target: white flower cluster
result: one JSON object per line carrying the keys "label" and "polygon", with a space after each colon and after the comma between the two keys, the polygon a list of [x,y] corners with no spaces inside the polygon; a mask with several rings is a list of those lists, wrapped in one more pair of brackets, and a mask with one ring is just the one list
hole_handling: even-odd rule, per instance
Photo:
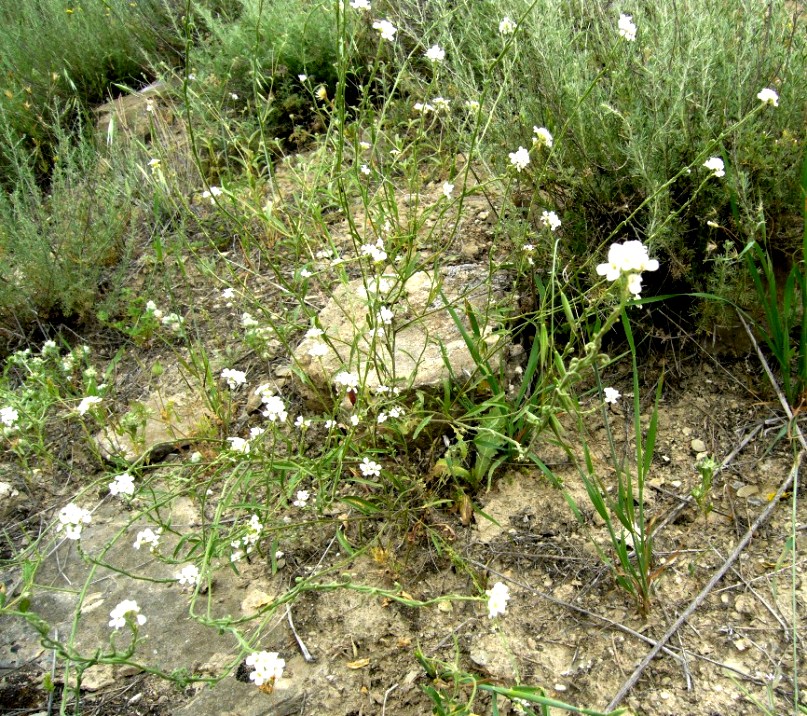
{"label": "white flower cluster", "polygon": [[529,151],[520,145],[517,151],[509,153],[510,164],[520,173],[523,170],[530,164],[530,160]]}
{"label": "white flower cluster", "polygon": [[205,190],[201,195],[203,199],[208,199],[211,205],[216,205],[216,198],[222,196],[223,192],[222,188],[215,186],[210,186],[209,190]]}
{"label": "white flower cluster", "polygon": [[385,423],[388,419],[396,419],[402,417],[404,414],[404,409],[398,406],[394,406],[385,412],[380,412],[377,417],[377,423],[381,424]]}
{"label": "white flower cluster", "polygon": [[92,407],[97,405],[102,402],[102,398],[98,396],[87,396],[82,399],[76,409],[76,411],[80,416],[84,416]]}
{"label": "white flower cluster", "polygon": [[333,382],[336,386],[345,388],[349,391],[358,392],[359,384],[360,380],[358,375],[352,372],[342,371],[334,375]]}
{"label": "white flower cluster", "polygon": [[253,514],[250,519],[246,534],[238,540],[231,541],[231,545],[233,551],[230,558],[231,562],[236,562],[241,560],[246,555],[250,554],[254,549],[255,545],[261,537],[263,526],[257,515]]}
{"label": "white flower cluster", "polygon": [[552,149],[554,140],[552,135],[547,128],[534,126],[533,131],[535,135],[533,138],[533,145],[541,145]]}
{"label": "white flower cluster", "polygon": [[364,477],[378,477],[381,473],[381,465],[378,463],[373,461],[366,457],[365,456],[359,465],[359,469]]}
{"label": "white flower cluster", "polygon": [[723,160],[718,157],[711,157],[702,165],[712,172],[714,177],[719,178],[725,176],[725,166]]}
{"label": "white flower cluster", "polygon": [[657,271],[660,263],[654,259],[650,259],[647,248],[638,240],[631,240],[620,244],[615,243],[611,245],[608,255],[608,262],[597,265],[596,270],[598,275],[605,276],[608,281],[615,281],[623,275],[627,275],[627,288],[637,299],[641,293],[641,272],[646,271]]}
{"label": "white flower cluster", "polygon": [[367,243],[360,247],[361,254],[365,256],[370,256],[375,263],[380,263],[386,260],[388,255],[385,250],[383,239],[379,238],[374,244]]}
{"label": "white flower cluster", "polygon": [[278,395],[275,395],[269,384],[263,384],[254,391],[260,397],[264,407],[261,415],[273,422],[282,422],[286,421],[288,414],[287,410],[282,398]]}
{"label": "white flower cluster", "polygon": [[775,107],[778,107],[779,96],[777,92],[770,88],[764,88],[757,94],[757,98],[764,104],[769,104]]}
{"label": "white flower cluster", "polygon": [[265,683],[281,678],[285,667],[285,660],[279,658],[279,654],[276,652],[261,651],[250,654],[246,659],[246,665],[254,668],[250,674],[250,678],[257,686],[261,686]]}
{"label": "white flower cluster", "polygon": [[508,35],[512,34],[516,31],[517,27],[515,23],[506,15],[500,22],[498,27],[500,35]]}
{"label": "white flower cluster", "polygon": [[191,587],[195,587],[199,580],[200,575],[199,568],[192,564],[184,567],[180,572],[176,574],[176,579],[180,585]]}
{"label": "white flower cluster", "polygon": [[394,42],[397,29],[392,23],[387,20],[373,21],[372,28],[378,30],[382,39],[390,42]]}
{"label": "white flower cluster", "polygon": [[140,550],[141,546],[148,545],[151,552],[154,553],[158,550],[160,538],[162,533],[162,529],[160,526],[156,531],[149,528],[147,528],[137,533],[136,540],[133,544],[133,549]]}
{"label": "white flower cluster", "polygon": [[0,409],[0,420],[6,429],[13,429],[15,426],[19,418],[19,414],[17,410],[9,405]]}
{"label": "white flower cluster", "polygon": [[426,59],[433,63],[438,63],[444,60],[446,55],[445,50],[441,48],[437,43],[428,49],[425,54]]}
{"label": "white flower cluster", "polygon": [[618,29],[619,35],[628,41],[635,41],[637,29],[632,20],[632,16],[630,15],[621,14],[618,23]]}
{"label": "white flower cluster", "polygon": [[486,591],[488,598],[487,606],[490,620],[494,618],[498,615],[505,613],[510,596],[509,587],[501,582],[496,582],[492,588]]}
{"label": "white flower cluster", "polygon": [[116,476],[110,484],[109,482],[109,492],[114,496],[120,495],[132,497],[135,491],[134,482],[134,477],[127,471]]}
{"label": "white flower cluster", "polygon": [[80,507],[74,503],[70,503],[60,510],[58,517],[59,523],[57,527],[57,533],[64,529],[66,538],[73,540],[79,540],[84,525],[90,523],[92,518],[90,511]]}
{"label": "white flower cluster", "polygon": [[128,618],[135,622],[136,624],[142,626],[147,622],[146,616],[140,613],[140,608],[135,600],[122,600],[110,613],[110,617],[109,626],[117,630],[125,626]]}
{"label": "white flower cluster", "polygon": [[543,226],[548,228],[553,232],[561,226],[561,221],[558,216],[554,211],[550,211],[544,210],[540,220]]}
{"label": "white flower cluster", "polygon": [[229,388],[233,390],[246,383],[246,372],[233,369],[226,368],[222,370],[221,375],[222,379],[225,380]]}

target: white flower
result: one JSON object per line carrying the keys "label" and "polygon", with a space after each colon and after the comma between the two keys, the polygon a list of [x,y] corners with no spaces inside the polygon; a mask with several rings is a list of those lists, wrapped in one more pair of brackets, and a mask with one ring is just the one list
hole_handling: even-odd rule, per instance
{"label": "white flower", "polygon": [[778,103],[779,97],[778,93],[774,90],[770,88],[764,88],[757,94],[757,98],[763,103],[773,105],[774,107],[778,107]]}
{"label": "white flower", "polygon": [[278,421],[283,422],[287,419],[288,415],[285,405],[281,397],[265,391],[262,394],[262,400],[265,408],[262,414],[273,423]]}
{"label": "white flower", "polygon": [[350,5],[353,9],[370,10],[371,8],[369,0],[351,0]]}
{"label": "white flower", "polygon": [[191,564],[184,567],[176,576],[176,578],[180,585],[186,585],[190,587],[194,587],[198,583],[200,574],[199,570],[196,566]]}
{"label": "white flower", "polygon": [[285,661],[279,657],[279,653],[273,652],[262,651],[250,654],[246,659],[246,665],[253,667],[254,670],[250,673],[250,678],[257,686],[261,686],[267,682],[273,683],[277,679],[281,678],[285,665]]}
{"label": "white flower", "polygon": [[321,341],[317,341],[311,346],[307,352],[309,356],[316,357],[323,357],[329,353],[329,348],[327,344]]}
{"label": "white flower", "polygon": [[517,26],[507,15],[499,22],[499,33],[502,35],[506,35],[513,34],[516,30]]}
{"label": "white flower", "polygon": [[42,345],[42,355],[47,355],[50,353],[58,353],[59,349],[56,346],[56,341],[50,340],[46,340]]}
{"label": "white flower", "polygon": [[257,327],[259,323],[249,312],[243,312],[241,318],[241,324],[244,329],[249,329]]}
{"label": "white flower", "polygon": [[604,390],[604,402],[608,404],[616,404],[621,397],[621,393],[613,387],[606,387]]}
{"label": "white flower", "polygon": [[448,111],[450,108],[450,101],[440,96],[433,98],[434,109],[438,112],[441,111]]}
{"label": "white flower", "polygon": [[552,148],[553,144],[553,137],[549,130],[543,127],[534,126],[533,131],[536,136],[533,139],[533,144],[539,144],[547,147],[548,148]]}
{"label": "white flower", "polygon": [[360,464],[359,468],[363,476],[366,477],[380,476],[381,470],[381,465],[365,457]]}
{"label": "white flower", "polygon": [[145,528],[147,529],[137,532],[136,540],[133,544],[134,549],[139,550],[143,545],[148,544],[151,552],[155,552],[159,546],[159,542],[162,531],[162,528],[159,528],[155,531],[150,528]]}
{"label": "white flower", "polygon": [[541,217],[541,223],[546,227],[550,228],[551,231],[554,231],[561,226],[561,221],[558,216],[554,211],[549,211],[543,210]]}
{"label": "white flower", "polygon": [[360,381],[359,376],[355,373],[343,371],[335,375],[333,379],[333,383],[338,386],[341,386],[353,392],[358,392],[359,383]]}
{"label": "white flower", "polygon": [[109,483],[109,490],[112,495],[124,495],[133,496],[135,491],[134,482],[134,477],[126,471],[124,473],[117,475],[111,483]]}
{"label": "white flower", "polygon": [[450,198],[453,192],[455,185],[447,181],[442,184],[442,193],[446,198]]}
{"label": "white flower", "polygon": [[306,490],[299,490],[296,494],[296,500],[292,503],[295,507],[302,508],[306,507],[308,501],[310,497],[310,492]]}
{"label": "white flower", "polygon": [[88,510],[80,507],[74,503],[70,503],[61,509],[58,516],[59,524],[57,527],[57,533],[64,529],[66,538],[73,540],[79,540],[84,525],[91,523],[92,515]]}
{"label": "white flower", "polygon": [[632,273],[628,275],[627,285],[629,292],[635,296],[635,298],[639,298],[641,293],[642,288],[641,284],[642,282],[642,278],[640,274]]}
{"label": "white flower", "polygon": [[381,38],[384,40],[392,42],[395,40],[395,36],[397,32],[397,28],[387,20],[373,21],[372,27],[380,32]]}
{"label": "white flower", "polygon": [[647,248],[637,239],[619,244],[615,243],[610,246],[607,263],[599,264],[596,268],[597,275],[605,276],[608,281],[615,281],[623,274],[639,274],[644,271],[655,271],[660,267],[657,260],[649,258]]}
{"label": "white flower", "polygon": [[618,23],[618,27],[619,35],[628,41],[634,41],[636,38],[636,25],[633,23],[631,15],[621,14]]}
{"label": "white flower", "polygon": [[393,311],[388,308],[389,307],[384,306],[380,310],[378,314],[378,318],[382,323],[387,324],[391,324],[395,315]]}
{"label": "white flower", "polygon": [[242,453],[247,455],[250,451],[250,446],[249,441],[244,439],[240,437],[228,437],[227,440],[230,444],[230,451]]}
{"label": "white flower", "polygon": [[425,56],[428,60],[434,63],[442,62],[445,58],[446,52],[437,44],[435,44],[426,51]]}
{"label": "white flower", "polygon": [[8,428],[13,427],[19,418],[19,413],[14,407],[7,406],[0,409],[0,421]]}
{"label": "white flower", "polygon": [[230,389],[234,390],[238,387],[246,383],[246,374],[245,372],[233,369],[226,368],[222,370],[221,375],[222,379],[226,381]]}
{"label": "white flower", "polygon": [[110,617],[109,626],[117,630],[125,626],[127,622],[127,617],[135,621],[137,625],[143,626],[147,620],[145,616],[140,613],[140,609],[136,601],[132,600],[122,600],[110,613]]}
{"label": "white flower", "polygon": [[711,171],[712,171],[714,176],[719,178],[725,176],[725,170],[724,163],[722,159],[718,157],[711,157],[702,165]]}
{"label": "white flower", "polygon": [[79,404],[76,409],[76,411],[80,416],[84,416],[92,407],[101,403],[102,401],[101,397],[97,396],[87,396],[81,400]]}
{"label": "white flower", "polygon": [[510,162],[515,168],[517,172],[520,172],[528,166],[530,162],[530,158],[528,150],[521,146],[519,148],[516,152],[509,153]]}
{"label": "white flower", "polygon": [[497,616],[506,612],[507,603],[510,597],[509,587],[501,582],[496,582],[492,588],[486,591],[488,598],[488,604],[489,618],[492,619]]}
{"label": "white flower", "polygon": [[217,186],[210,186],[209,190],[205,190],[202,194],[202,198],[210,200],[211,205],[215,205],[216,201],[215,198],[220,196],[223,194],[223,190]]}
{"label": "white flower", "polygon": [[184,318],[173,312],[166,315],[161,319],[161,323],[165,326],[176,332],[181,328],[184,323]]}

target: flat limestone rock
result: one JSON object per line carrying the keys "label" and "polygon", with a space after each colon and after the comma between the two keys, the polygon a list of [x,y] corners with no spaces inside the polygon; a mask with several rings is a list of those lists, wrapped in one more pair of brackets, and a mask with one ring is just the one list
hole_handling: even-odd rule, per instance
{"label": "flat limestone rock", "polygon": [[203,397],[204,392],[194,379],[188,376],[176,365],[169,365],[158,384],[154,386],[143,401],[130,404],[128,412],[119,416],[95,436],[100,453],[107,459],[117,457],[131,462],[145,455],[150,461],[156,461],[172,451],[210,433],[210,426],[216,420]]}
{"label": "flat limestone rock", "polygon": [[435,272],[422,271],[412,274],[405,283],[396,275],[387,273],[380,277],[355,280],[337,287],[318,318],[318,325],[326,334],[322,336],[308,336],[298,346],[294,354],[295,361],[305,374],[314,390],[309,392],[309,398],[316,400],[329,395],[334,376],[342,370],[357,373],[370,391],[383,385],[400,389],[402,393],[437,386],[454,377],[465,380],[477,371],[476,363],[447,307],[451,305],[471,336],[467,307],[472,307],[482,337],[476,348],[489,362],[493,370],[498,370],[506,339],[497,319],[505,300],[506,276],[491,276],[486,266],[470,264],[447,267]]}

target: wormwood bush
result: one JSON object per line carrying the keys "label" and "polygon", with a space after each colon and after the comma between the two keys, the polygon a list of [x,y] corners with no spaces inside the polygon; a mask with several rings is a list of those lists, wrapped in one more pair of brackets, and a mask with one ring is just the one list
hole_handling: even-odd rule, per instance
{"label": "wormwood bush", "polygon": [[[684,286],[705,287],[704,262],[714,242],[738,241],[752,233],[759,205],[779,223],[768,240],[785,251],[798,245],[799,232],[791,230],[799,211],[799,169],[805,139],[807,48],[805,21],[795,5],[778,0],[769,3],[692,0],[676,3],[637,2],[619,9],[604,1],[522,0],[483,3],[402,3],[406,37],[438,42],[464,61],[450,66],[451,82],[459,95],[470,99],[486,86],[492,88],[484,111],[492,113],[482,135],[492,156],[503,163],[506,148],[529,143],[532,125],[548,127],[558,144],[540,181],[540,194],[525,180],[523,204],[535,204],[548,195],[562,210],[569,253],[583,255],[597,246],[648,197],[654,197],[623,229],[631,238],[648,239],[670,256],[669,273]],[[724,158],[730,192],[719,184],[695,198],[704,172],[693,171],[657,192],[685,166],[714,154]],[[782,97],[777,113],[759,115],[730,137],[720,137],[726,128],[755,106],[754,87],[774,87]],[[614,28],[620,12],[631,13],[638,30],[635,41],[616,46]],[[521,24],[512,36],[501,37],[497,25],[505,14]],[[484,73],[509,40],[512,46],[492,76]],[[710,232],[707,220],[724,228]]]}
{"label": "wormwood bush", "polygon": [[[226,10],[215,12],[195,7],[206,30],[206,38],[193,57],[194,74],[206,85],[209,99],[218,98],[231,113],[240,115],[243,121],[262,113],[260,127],[271,136],[292,134],[295,124],[306,124],[310,118],[310,98],[314,83],[332,89],[336,82],[336,48],[337,26],[333,2],[313,4],[297,0],[280,0],[270,3],[259,0],[235,0]],[[258,130],[257,121],[252,128]]]}
{"label": "wormwood bush", "polygon": [[[24,0],[17,3],[4,3],[0,11],[0,71],[4,79],[0,102],[0,124],[5,126],[18,143],[37,157],[36,170],[41,174],[48,174],[58,141],[53,122],[53,108],[58,106],[62,115],[58,124],[69,128],[77,116],[91,104],[103,102],[116,83],[138,86],[155,76],[152,68],[162,61],[175,63],[182,39],[172,24],[177,15],[175,5],[169,0],[146,0],[135,3],[119,0],[66,3],[59,0]],[[0,181],[10,185],[16,181],[9,146],[0,146]]]}
{"label": "wormwood bush", "polygon": [[6,331],[16,331],[38,318],[87,314],[92,306],[102,278],[112,273],[134,228],[130,223],[132,189],[125,175],[104,176],[96,170],[97,161],[93,139],[76,141],[61,132],[49,193],[38,184],[33,159],[17,154],[15,158],[16,184],[11,192],[0,191],[0,323]]}

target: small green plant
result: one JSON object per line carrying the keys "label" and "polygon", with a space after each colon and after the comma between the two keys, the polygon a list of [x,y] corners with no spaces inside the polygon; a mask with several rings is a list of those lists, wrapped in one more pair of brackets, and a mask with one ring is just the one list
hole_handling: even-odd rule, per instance
{"label": "small green plant", "polygon": [[807,214],[807,154],[805,154],[802,166],[801,181],[804,226],[800,258],[793,265],[783,282],[778,276],[771,253],[765,246],[766,222],[764,216],[760,214],[757,228],[762,234],[762,243],[753,240],[744,250],[745,264],[752,281],[758,301],[763,311],[762,335],[777,364],[784,394],[792,407],[799,407],[804,403],[807,386],[807,300]]}
{"label": "small green plant", "polygon": [[547,716],[558,711],[589,716],[617,716],[624,713],[625,709],[606,712],[574,706],[547,696],[543,688],[523,685],[505,686],[497,685],[464,671],[455,663],[447,663],[427,657],[419,649],[414,655],[432,682],[422,688],[433,703],[432,713],[438,716],[475,716],[481,706],[477,703],[483,695],[490,702],[488,713],[492,716],[498,716],[502,709],[511,708],[509,712],[531,716]]}
{"label": "small green plant", "polygon": [[690,493],[695,500],[698,507],[702,514],[706,515],[712,510],[711,493],[713,477],[719,465],[712,457],[707,456],[698,461],[696,467],[701,479],[700,484],[695,486]]}

